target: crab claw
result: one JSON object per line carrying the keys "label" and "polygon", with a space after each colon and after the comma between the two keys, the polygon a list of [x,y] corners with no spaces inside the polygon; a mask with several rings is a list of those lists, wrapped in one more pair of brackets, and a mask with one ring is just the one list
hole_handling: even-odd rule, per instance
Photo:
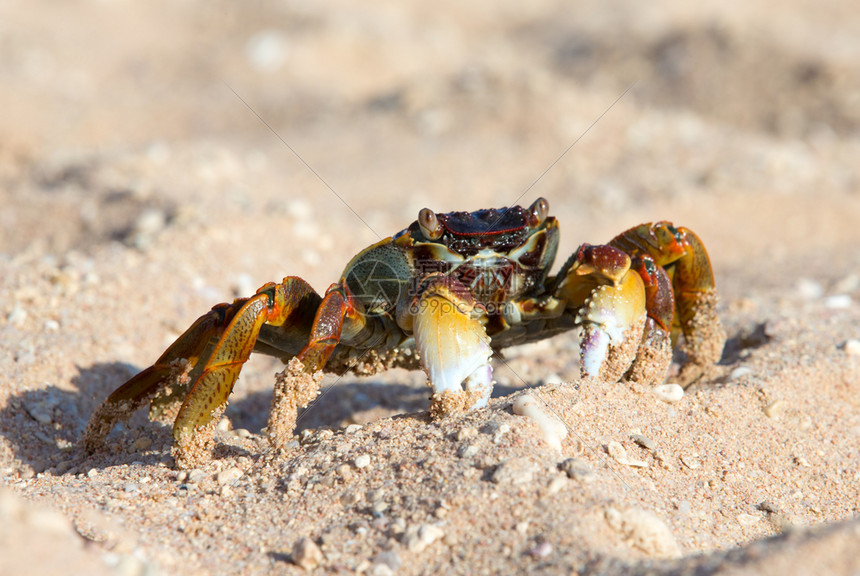
{"label": "crab claw", "polygon": [[689,384],[703,375],[711,365],[720,360],[726,337],[717,313],[717,298],[712,267],[706,249],[697,235],[687,228],[673,226],[669,221],[644,224],[632,228],[613,239],[610,244],[633,256],[649,255],[656,265],[665,269],[669,274],[674,294],[675,315],[673,321],[666,326],[672,333],[673,342],[678,332],[683,332],[687,363],[683,366],[679,379],[682,383]]}
{"label": "crab claw", "polygon": [[604,245],[597,246],[583,245],[576,253],[575,260],[557,291],[557,295],[565,299],[569,308],[577,308],[576,324],[582,326],[581,349],[582,375],[612,381],[618,381],[634,361],[642,336],[646,318],[645,295],[644,283],[639,274],[631,270],[631,260],[623,251]]}
{"label": "crab claw", "polygon": [[647,316],[641,343],[637,356],[626,376],[628,380],[646,384],[656,384],[662,381],[672,361],[672,345],[670,331],[673,323],[675,301],[671,280],[665,270],[656,264],[651,256],[642,254],[634,257],[632,267],[644,281]]}
{"label": "crab claw", "polygon": [[458,280],[441,275],[433,275],[423,282],[409,307],[416,347],[433,392],[430,411],[433,418],[485,407],[492,391],[492,368],[489,362],[492,352],[489,338],[480,320],[485,311]]}

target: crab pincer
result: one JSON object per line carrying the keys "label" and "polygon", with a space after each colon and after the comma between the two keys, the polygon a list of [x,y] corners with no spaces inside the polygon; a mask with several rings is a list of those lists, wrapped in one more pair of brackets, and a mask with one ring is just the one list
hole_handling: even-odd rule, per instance
{"label": "crab pincer", "polygon": [[417,350],[428,379],[428,385],[433,389],[430,411],[434,418],[485,407],[493,390],[490,341],[481,320],[486,314],[486,310],[457,279],[437,274],[423,280],[416,295],[411,302],[408,313],[412,318],[411,322]]}
{"label": "crab pincer", "polygon": [[644,284],[641,277],[630,268],[632,259],[621,250],[605,245],[593,246],[585,243],[577,252],[573,264],[555,293],[576,309],[576,323],[582,327],[581,348],[582,375],[615,381],[621,378],[633,362],[640,344],[646,316]]}

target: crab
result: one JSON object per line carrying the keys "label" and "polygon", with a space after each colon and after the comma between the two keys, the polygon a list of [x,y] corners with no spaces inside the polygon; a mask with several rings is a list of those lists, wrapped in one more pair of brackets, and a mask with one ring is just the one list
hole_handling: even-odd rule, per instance
{"label": "crab", "polygon": [[493,387],[491,357],[503,348],[543,339],[579,327],[582,376],[613,382],[625,379],[651,385],[664,381],[673,358],[673,349],[683,336],[684,364],[678,376],[683,383],[698,379],[721,355],[725,337],[717,313],[717,298],[711,264],[703,243],[691,230],[666,222],[646,223],[627,230],[604,245],[583,244],[554,275],[549,275],[559,244],[559,226],[543,197],[528,206],[437,214],[426,207],[406,229],[361,251],[348,263],[339,280],[321,296],[305,281],[293,275],[264,285],[252,296],[217,305],[195,321],[154,363],[114,391],[91,416],[82,442],[89,453],[98,450],[116,423],[150,402],[150,417],[173,420],[174,455],[178,466],[187,467],[210,458],[214,430],[241,370],[252,351],[281,358],[288,366],[277,377],[267,432],[272,445],[282,452],[292,439],[298,410],[317,396],[323,372],[370,374],[392,367],[423,368],[431,389],[430,414],[438,418],[487,406]]}

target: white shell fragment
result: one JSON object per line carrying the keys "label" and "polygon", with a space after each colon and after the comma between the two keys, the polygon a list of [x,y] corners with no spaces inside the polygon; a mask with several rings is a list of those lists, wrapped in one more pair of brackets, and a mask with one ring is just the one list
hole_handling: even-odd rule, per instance
{"label": "white shell fragment", "polygon": [[568,432],[566,426],[555,416],[549,413],[543,405],[536,399],[530,395],[526,394],[515,399],[513,403],[513,412],[518,415],[530,418],[536,422],[540,430],[542,439],[552,448],[557,451],[561,451],[561,443],[566,437]]}
{"label": "white shell fragment", "polygon": [[852,339],[848,339],[844,344],[843,348],[845,353],[848,355],[856,356],[860,355],[860,340]]}
{"label": "white shell fragment", "polygon": [[653,388],[653,393],[661,400],[667,403],[675,403],[681,400],[684,395],[684,390],[679,384],[661,384],[663,385],[658,385]]}
{"label": "white shell fragment", "polygon": [[648,466],[647,462],[630,458],[625,448],[617,441],[610,441],[607,446],[607,450],[610,456],[619,463],[625,465],[635,467],[646,467]]}
{"label": "white shell fragment", "polygon": [[357,456],[354,460],[354,464],[356,468],[360,469],[365,468],[370,465],[371,461],[370,455],[365,454]]}

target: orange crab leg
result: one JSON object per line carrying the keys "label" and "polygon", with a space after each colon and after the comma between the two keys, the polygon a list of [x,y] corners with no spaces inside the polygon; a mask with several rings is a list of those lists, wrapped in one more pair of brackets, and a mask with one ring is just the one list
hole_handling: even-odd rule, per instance
{"label": "orange crab leg", "polygon": [[[206,314],[197,319],[162,355],[154,364],[133,377],[117,389],[99,406],[90,419],[83,437],[84,448],[91,453],[98,448],[117,422],[126,419],[147,402],[154,399],[164,388],[167,383],[176,381],[177,385],[183,389],[187,388],[187,375],[185,386],[180,381],[185,373],[197,363],[210,345],[210,341],[220,333],[234,315],[236,307],[225,304],[219,304]],[[167,395],[176,396],[172,390]]]}
{"label": "orange crab leg", "polygon": [[259,332],[264,324],[280,326],[305,313],[299,304],[308,296],[315,293],[302,279],[288,278],[281,284],[269,283],[260,288],[257,294],[244,302],[224,331],[201,372],[192,385],[188,394],[180,409],[174,424],[173,434],[180,456],[184,456],[196,446],[209,442],[204,433],[195,438],[195,432],[212,420],[213,414],[225,404],[244,364],[254,349]]}
{"label": "orange crab leg", "polygon": [[322,370],[343,338],[354,337],[366,327],[366,320],[353,305],[351,295],[344,284],[336,284],[331,287],[318,308],[308,343],[294,359],[289,362],[285,371],[278,375],[274,390],[272,407],[267,428],[270,442],[277,449],[283,449],[292,437],[296,422],[298,409],[305,406],[318,395]]}
{"label": "orange crab leg", "polygon": [[281,284],[269,283],[260,288],[254,297],[236,300],[231,304],[220,304],[201,317],[172,344],[153,365],[132,378],[108,397],[91,418],[83,439],[85,448],[91,452],[96,449],[118,421],[127,419],[147,401],[164,403],[178,397],[187,389],[189,393],[179,410],[174,427],[174,437],[182,453],[182,439],[191,435],[195,429],[211,421],[213,413],[226,402],[241,368],[254,348],[262,324],[283,325],[291,322],[300,331],[303,324],[305,333],[309,332],[307,306],[317,306],[321,299],[305,281],[297,277],[287,277]]}
{"label": "orange crab leg", "polygon": [[687,228],[675,228],[670,222],[659,222],[651,224],[644,224],[626,231],[611,241],[610,245],[619,248],[633,257],[644,254],[650,255],[656,264],[666,269],[672,279],[675,296],[676,315],[674,324],[679,325],[684,334],[689,364],[701,367],[717,362],[721,355],[725,338],[716,310],[717,299],[712,268],[706,249],[697,235]]}

